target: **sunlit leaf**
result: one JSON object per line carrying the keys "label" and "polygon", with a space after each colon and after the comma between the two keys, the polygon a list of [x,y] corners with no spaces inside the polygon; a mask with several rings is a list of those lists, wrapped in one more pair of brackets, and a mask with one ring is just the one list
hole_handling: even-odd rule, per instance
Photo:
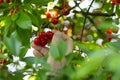
{"label": "sunlit leaf", "polygon": [[3,54],[0,54],[0,59],[5,59],[9,57]]}
{"label": "sunlit leaf", "polygon": [[76,45],[83,51],[87,53],[89,53],[94,50],[100,49],[101,47],[95,43],[88,42],[84,42],[80,43],[81,42],[75,42]]}
{"label": "sunlit leaf", "polygon": [[32,3],[42,5],[44,5],[50,2],[51,1],[53,0],[37,0],[39,1],[35,0],[32,0]]}
{"label": "sunlit leaf", "polygon": [[60,54],[57,46],[52,44],[51,43],[50,50],[51,55],[54,59],[59,60],[60,56]]}
{"label": "sunlit leaf", "polygon": [[8,32],[10,28],[10,24],[11,26],[12,21],[10,17],[7,17],[4,21],[5,24],[4,35],[11,34],[9,33]]}
{"label": "sunlit leaf", "polygon": [[23,29],[31,29],[32,27],[32,22],[30,18],[25,12],[21,11],[19,15],[19,17],[16,22],[19,27]]}
{"label": "sunlit leaf", "polygon": [[106,46],[115,51],[118,53],[120,53],[120,40],[117,40],[119,41],[108,43],[106,43]]}
{"label": "sunlit leaf", "polygon": [[4,40],[5,44],[10,51],[12,55],[13,54],[14,55],[23,57],[25,54],[28,48],[25,47],[25,45],[24,47],[20,41],[19,42],[18,36],[16,32],[16,31],[12,33],[10,37],[4,36]]}
{"label": "sunlit leaf", "polygon": [[96,69],[97,71],[97,69],[102,63],[106,56],[105,57],[105,53],[104,50],[98,50],[100,51],[95,51],[91,56],[88,61],[86,61],[82,64],[80,68],[79,67],[76,73],[77,74],[73,74],[75,75],[77,79],[82,79],[86,77],[90,74],[94,72]]}
{"label": "sunlit leaf", "polygon": [[[119,60],[120,62],[120,55],[118,54],[113,54],[115,55],[110,56],[108,62],[109,60],[108,65],[108,69],[112,70],[110,71],[115,71],[119,70],[120,64]],[[118,65],[115,65],[116,64]]]}
{"label": "sunlit leaf", "polygon": [[39,21],[37,16],[32,14],[29,14],[31,18],[33,25],[38,26],[39,26]]}
{"label": "sunlit leaf", "polygon": [[60,40],[57,46],[61,57],[62,59],[65,55],[67,50],[67,44],[64,40]]}
{"label": "sunlit leaf", "polygon": [[14,14],[11,16],[12,21],[15,21],[18,17],[18,13]]}
{"label": "sunlit leaf", "polygon": [[17,27],[16,29],[18,37],[22,44],[23,45],[27,47],[31,46],[30,45],[30,40],[31,34],[31,30],[26,29],[28,30]]}

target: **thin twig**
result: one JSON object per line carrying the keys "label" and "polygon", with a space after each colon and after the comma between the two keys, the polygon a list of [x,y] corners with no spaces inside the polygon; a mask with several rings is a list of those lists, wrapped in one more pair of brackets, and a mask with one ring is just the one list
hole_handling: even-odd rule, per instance
{"label": "thin twig", "polygon": [[[80,41],[82,41],[83,33],[85,26],[87,18],[87,14],[85,16],[85,17],[82,29]],[[89,11],[94,1],[95,0],[92,0],[92,1],[86,13],[88,13],[89,13]]]}
{"label": "thin twig", "polygon": [[75,13],[83,13],[81,14],[85,15],[98,16],[104,16],[102,17],[106,16],[105,17],[115,16],[115,13],[110,14],[106,13],[88,13],[90,12],[86,13],[88,12],[78,11],[72,11]]}
{"label": "thin twig", "polygon": [[[105,17],[114,16],[115,15],[115,13],[112,13],[112,14],[107,14],[107,13],[89,13],[89,11],[88,12],[84,12],[80,7],[77,2],[75,2],[77,6],[78,5],[79,8],[81,9],[81,12],[79,12],[78,11],[74,13],[80,13],[85,16],[95,27],[99,34],[102,34],[101,30],[97,28],[97,26],[93,20],[93,19],[92,20],[90,16],[105,16]],[[82,42],[82,37],[80,38]],[[83,26],[85,26],[85,22]],[[102,35],[103,37],[105,37]],[[82,32],[83,33],[83,32]],[[83,34],[82,34],[83,35]]]}

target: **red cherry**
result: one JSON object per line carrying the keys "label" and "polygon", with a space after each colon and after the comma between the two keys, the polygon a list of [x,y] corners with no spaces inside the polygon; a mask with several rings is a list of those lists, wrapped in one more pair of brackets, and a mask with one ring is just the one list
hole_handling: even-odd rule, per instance
{"label": "red cherry", "polygon": [[49,14],[51,15],[51,18],[55,18],[59,15],[57,11],[53,10],[49,10]]}
{"label": "red cherry", "polygon": [[44,39],[41,38],[40,42],[41,40],[41,44],[39,45],[44,46],[47,44],[47,40],[43,38]]}
{"label": "red cherry", "polygon": [[3,3],[3,0],[0,0],[0,3]]}
{"label": "red cherry", "polygon": [[54,34],[53,32],[49,31],[46,33],[48,39],[50,39],[51,40]]}
{"label": "red cherry", "polygon": [[7,0],[7,3],[10,3],[10,0]]}
{"label": "red cherry", "polygon": [[34,41],[35,46],[36,45],[40,45],[41,43],[40,39],[39,38],[35,38]]}
{"label": "red cherry", "polygon": [[7,60],[5,58],[2,63],[5,64],[7,63]]}
{"label": "red cherry", "polygon": [[110,37],[109,35],[107,38],[108,41],[111,41],[112,39],[111,35]]}
{"label": "red cherry", "polygon": [[70,13],[67,9],[62,9],[62,14],[66,16],[67,15]]}
{"label": "red cherry", "polygon": [[51,22],[56,25],[57,23],[58,25],[58,19],[57,18],[53,18]]}
{"label": "red cherry", "polygon": [[111,29],[107,29],[106,32],[108,34],[112,34],[113,32],[113,30]]}
{"label": "red cherry", "polygon": [[42,38],[47,39],[46,33],[45,32],[41,32],[38,34],[38,38],[41,39]]}
{"label": "red cherry", "polygon": [[51,14],[48,12],[46,12],[46,18],[51,18]]}
{"label": "red cherry", "polygon": [[113,7],[116,3],[115,2],[111,2],[111,3]]}
{"label": "red cherry", "polygon": [[116,0],[117,3],[120,3],[120,0]]}

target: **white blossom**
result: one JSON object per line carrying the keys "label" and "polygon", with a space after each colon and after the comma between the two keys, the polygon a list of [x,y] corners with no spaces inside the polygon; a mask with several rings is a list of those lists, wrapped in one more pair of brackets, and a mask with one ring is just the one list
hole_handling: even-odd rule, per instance
{"label": "white blossom", "polygon": [[13,56],[13,63],[11,63],[7,65],[8,69],[8,71],[13,72],[17,72],[15,71],[20,70],[24,69],[25,65],[26,67],[26,63],[22,61],[20,61],[19,57]]}

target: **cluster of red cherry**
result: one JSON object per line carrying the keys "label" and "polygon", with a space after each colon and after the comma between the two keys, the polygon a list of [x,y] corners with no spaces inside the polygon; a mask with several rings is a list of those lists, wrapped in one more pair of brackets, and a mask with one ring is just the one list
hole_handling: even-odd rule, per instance
{"label": "cluster of red cherry", "polygon": [[[48,18],[52,18],[51,23],[56,24],[54,25],[58,24],[59,19],[58,21],[58,15],[59,15],[57,11],[53,10],[50,10],[45,13],[47,19]],[[62,8],[61,12],[63,13],[61,14],[67,16],[70,12],[68,8],[69,8],[69,5],[67,3],[63,3],[61,6]]]}
{"label": "cluster of red cherry", "polygon": [[40,32],[36,38],[34,40],[34,44],[38,45],[39,46],[44,46],[51,41],[54,34],[53,32],[49,31],[47,32]]}
{"label": "cluster of red cherry", "polygon": [[[12,2],[10,0],[6,0],[7,4],[8,3]],[[0,0],[0,3],[3,3],[4,1],[5,0]]]}

